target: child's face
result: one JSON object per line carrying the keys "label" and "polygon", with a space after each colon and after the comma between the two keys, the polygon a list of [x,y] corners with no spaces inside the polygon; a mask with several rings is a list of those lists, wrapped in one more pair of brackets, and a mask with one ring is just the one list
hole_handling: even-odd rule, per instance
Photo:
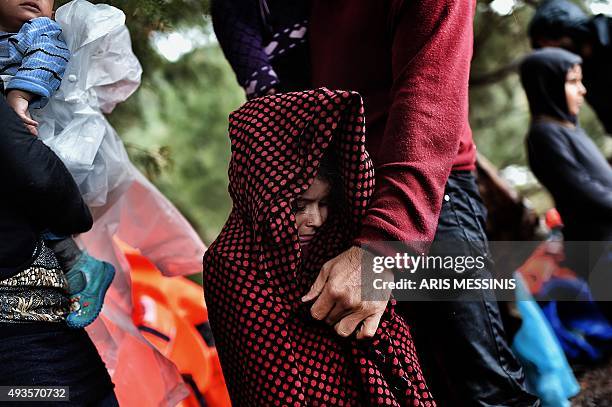
{"label": "child's face", "polygon": [[582,71],[580,65],[574,65],[568,72],[566,76],[565,89],[568,111],[572,115],[577,116],[584,101],[584,97],[586,93],[586,89],[582,82]]}
{"label": "child's face", "polygon": [[3,31],[10,32],[17,32],[25,22],[35,18],[42,17],[53,18],[53,12],[54,0],[0,0],[0,27]]}
{"label": "child's face", "polygon": [[295,203],[296,215],[296,221],[300,243],[303,247],[309,244],[312,239],[317,232],[318,228],[322,226],[327,219],[329,210],[329,203],[328,201],[331,187],[329,183],[319,178],[316,178],[310,188],[298,198]]}

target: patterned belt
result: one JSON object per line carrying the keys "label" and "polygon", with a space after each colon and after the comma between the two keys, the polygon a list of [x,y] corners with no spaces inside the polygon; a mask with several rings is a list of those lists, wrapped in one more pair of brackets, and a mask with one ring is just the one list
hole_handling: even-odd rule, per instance
{"label": "patterned belt", "polygon": [[68,284],[53,252],[40,240],[33,255],[34,259],[32,265],[11,278],[0,281],[0,322],[64,322],[69,310],[69,300],[67,296],[67,290]]}

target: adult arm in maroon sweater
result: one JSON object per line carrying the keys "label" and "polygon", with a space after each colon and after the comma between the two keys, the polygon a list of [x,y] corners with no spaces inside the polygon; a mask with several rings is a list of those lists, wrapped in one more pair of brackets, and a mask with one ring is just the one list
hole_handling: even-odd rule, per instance
{"label": "adult arm in maroon sweater", "polygon": [[[345,88],[360,91],[364,97],[368,119],[368,146],[376,168],[376,191],[355,246],[326,264],[304,301],[309,301],[317,297],[311,311],[314,317],[335,325],[339,335],[348,336],[363,322],[358,338],[372,337],[387,303],[362,301],[360,282],[362,245],[383,241],[396,241],[429,244],[434,238],[446,183],[451,170],[469,170],[474,168],[475,151],[468,122],[468,80],[472,53],[474,0],[405,1],[401,0],[340,0],[324,4],[325,0],[316,0],[311,24],[316,25],[318,15],[329,16],[339,12],[344,14],[338,21],[325,17],[329,23],[353,22],[352,40],[342,36],[327,36],[321,59],[316,54],[316,26],[312,28],[314,77],[315,85]],[[353,52],[362,57],[362,63],[348,62],[353,67],[342,67],[343,59],[351,58]],[[340,48],[338,60],[331,63],[326,52],[336,46]],[[379,44],[368,38],[380,36]],[[358,26],[369,24],[360,34]],[[335,30],[344,30],[346,26],[335,25]],[[385,37],[391,49],[385,51]],[[390,63],[382,60],[387,52]],[[379,10],[386,7],[381,18]],[[324,66],[317,71],[318,62]]]}

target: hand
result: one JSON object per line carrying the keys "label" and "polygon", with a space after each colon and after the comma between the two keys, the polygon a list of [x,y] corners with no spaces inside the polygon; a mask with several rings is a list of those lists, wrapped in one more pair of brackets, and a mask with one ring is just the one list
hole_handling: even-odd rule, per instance
{"label": "hand", "polygon": [[358,247],[351,247],[350,249],[324,264],[316,280],[307,294],[302,299],[303,303],[317,298],[311,309],[311,315],[318,320],[322,320],[335,327],[335,331],[342,337],[348,337],[362,324],[357,333],[357,339],[372,338],[375,334],[390,297],[390,290],[384,301],[366,301],[362,300],[361,273],[361,264],[364,251]]}
{"label": "hand", "polygon": [[29,108],[29,104],[33,96],[30,93],[19,90],[9,90],[7,97],[7,102],[13,109],[21,119],[24,123],[25,126],[32,135],[38,136],[38,130],[37,132],[38,123],[32,119],[28,109]]}

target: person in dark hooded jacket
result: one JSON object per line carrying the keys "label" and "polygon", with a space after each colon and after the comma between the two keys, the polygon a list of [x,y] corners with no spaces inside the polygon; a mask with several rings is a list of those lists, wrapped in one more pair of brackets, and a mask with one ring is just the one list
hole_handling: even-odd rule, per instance
{"label": "person in dark hooded jacket", "polygon": [[534,48],[549,47],[561,47],[581,56],[583,61],[582,67],[584,77],[583,81],[588,92],[586,98],[596,113],[608,134],[612,134],[612,74],[612,37],[612,18],[604,15],[589,16],[577,5],[566,0],[546,0],[538,8],[529,26],[529,34]]}
{"label": "person in dark hooded jacket", "polygon": [[[536,51],[527,57],[521,65],[521,80],[529,101],[532,121],[526,141],[530,167],[538,179],[551,192],[564,223],[564,236],[566,241],[612,241],[612,169],[602,154],[578,123],[577,116],[586,91],[581,81],[581,57],[559,48],[545,48]],[[584,275],[585,270],[574,270]]]}

